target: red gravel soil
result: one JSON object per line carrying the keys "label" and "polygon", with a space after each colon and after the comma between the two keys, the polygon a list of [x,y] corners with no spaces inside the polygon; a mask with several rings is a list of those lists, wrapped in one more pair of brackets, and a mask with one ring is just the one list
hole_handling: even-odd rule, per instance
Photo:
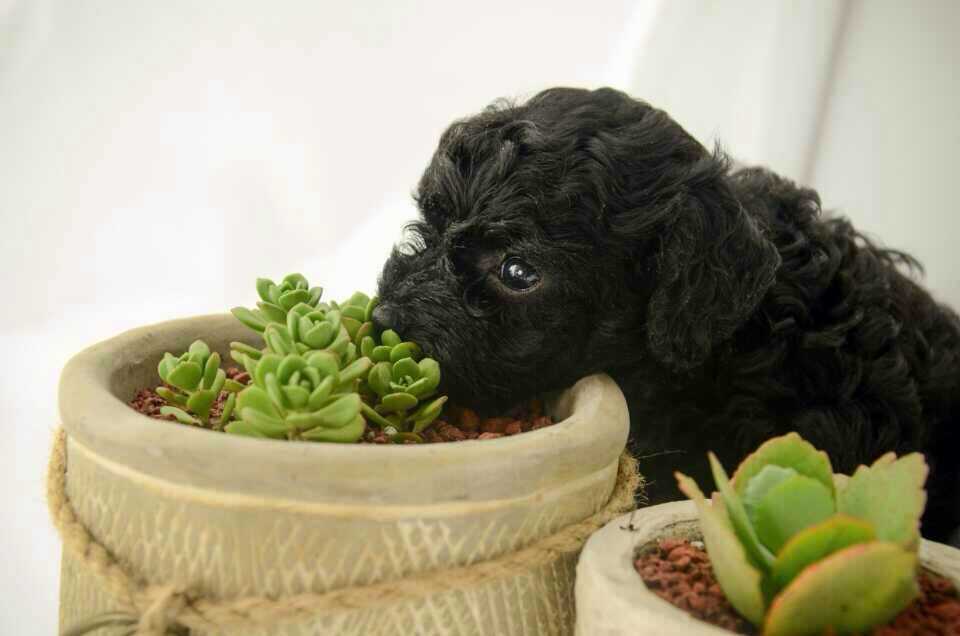
{"label": "red gravel soil", "polygon": [[[644,583],[654,593],[699,619],[740,634],[757,634],[756,628],[736,613],[725,597],[714,576],[708,555],[698,542],[692,543],[684,539],[663,539],[652,549],[637,556],[634,564]],[[891,622],[870,632],[871,636],[960,636],[960,599],[951,581],[923,570],[919,578],[921,595]]]}
{"label": "red gravel soil", "polygon": [[[509,411],[505,416],[481,418],[474,410],[448,405],[437,420],[420,433],[424,443],[436,443],[453,442],[473,439],[484,440],[510,436],[554,425],[553,419],[544,413],[541,399],[534,399]],[[140,389],[128,405],[143,414],[156,419],[176,421],[172,416],[161,415],[160,409],[168,403],[152,389]],[[360,443],[390,443],[389,439],[379,429],[368,424],[367,428]],[[245,384],[249,382],[249,374],[234,367],[226,369],[226,377]],[[228,394],[223,391],[211,409],[211,420],[218,418]]]}

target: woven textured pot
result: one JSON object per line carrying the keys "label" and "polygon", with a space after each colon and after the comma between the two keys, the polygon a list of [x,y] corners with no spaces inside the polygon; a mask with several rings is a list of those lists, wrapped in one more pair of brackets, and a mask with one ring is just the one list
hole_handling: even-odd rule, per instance
{"label": "woven textured pot", "polygon": [[[227,314],[167,322],[134,330],[84,350],[68,363],[60,381],[60,412],[67,435],[65,492],[80,524],[127,570],[148,585],[171,585],[211,600],[253,596],[280,598],[402,579],[429,571],[484,562],[520,549],[598,512],[611,496],[628,430],[627,406],[617,386],[606,375],[585,378],[547,405],[560,424],[508,438],[437,445],[397,446],[294,443],[232,436],[147,418],[126,406],[137,389],[156,384],[156,366],[164,351],[179,352],[200,337],[223,355],[232,339],[249,341],[250,333]],[[573,631],[573,579],[576,554],[570,554],[492,582],[442,591],[400,603],[324,612],[267,626],[190,632],[207,634],[564,634]],[[66,549],[62,563],[61,628],[116,609],[119,604],[88,565]]]}
{"label": "woven textured pot", "polygon": [[[577,620],[576,633],[582,636],[646,635],[679,636],[729,636],[731,632],[698,620],[647,590],[633,565],[635,553],[642,546],[665,537],[700,538],[698,516],[693,501],[679,501],[645,508],[611,521],[589,539],[584,548],[577,566],[576,597]],[[956,586],[960,586],[960,550],[922,539],[919,552],[921,564],[928,569],[952,580]]]}

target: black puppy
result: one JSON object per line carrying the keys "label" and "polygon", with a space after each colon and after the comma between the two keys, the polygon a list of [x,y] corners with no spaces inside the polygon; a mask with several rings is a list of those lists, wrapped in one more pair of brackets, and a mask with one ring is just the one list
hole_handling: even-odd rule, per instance
{"label": "black puppy", "polygon": [[681,468],[707,484],[705,452],[713,448],[730,467],[765,439],[793,430],[829,453],[836,471],[848,472],[888,451],[926,453],[931,469],[923,534],[944,541],[960,520],[960,319],[935,301],[906,274],[920,267],[908,255],[874,246],[843,219],[822,219],[819,195],[762,169],[732,170],[721,152],[710,153],[665,113],[617,91],[556,88],[542,92],[524,104],[496,103],[477,116],[454,123],[444,134],[415,194],[423,219],[412,224],[412,240],[392,253],[381,275],[376,321],[420,342],[442,365],[446,390],[453,401],[493,412],[543,391],[568,386],[587,374],[606,371],[619,383],[630,405],[632,446],[649,481],[648,496],[655,502],[678,497],[671,472]]}

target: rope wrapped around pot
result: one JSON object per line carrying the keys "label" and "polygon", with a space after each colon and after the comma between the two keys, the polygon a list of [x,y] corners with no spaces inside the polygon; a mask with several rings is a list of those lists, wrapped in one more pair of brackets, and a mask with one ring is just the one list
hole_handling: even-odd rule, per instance
{"label": "rope wrapped around pot", "polygon": [[117,611],[101,614],[68,628],[63,636],[81,636],[105,627],[127,627],[126,634],[138,636],[184,635],[190,630],[222,629],[232,626],[268,625],[279,621],[319,615],[325,612],[363,609],[390,603],[413,600],[455,588],[474,586],[516,574],[552,561],[559,556],[579,551],[588,537],[607,522],[634,507],[635,494],[641,483],[636,460],[624,451],[620,458],[616,483],[609,499],[601,509],[586,519],[570,525],[519,550],[488,560],[469,565],[433,570],[396,580],[346,587],[321,593],[307,593],[277,598],[258,596],[230,599],[211,599],[171,585],[150,585],[132,574],[89,532],[77,515],[66,494],[66,433],[60,428],[55,435],[47,476],[47,499],[51,517],[63,541],[63,548],[99,578],[121,608]]}

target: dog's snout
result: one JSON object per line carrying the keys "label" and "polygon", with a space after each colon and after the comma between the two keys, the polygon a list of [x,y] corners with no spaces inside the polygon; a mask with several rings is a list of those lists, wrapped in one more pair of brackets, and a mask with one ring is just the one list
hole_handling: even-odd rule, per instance
{"label": "dog's snout", "polygon": [[395,327],[396,317],[396,311],[392,306],[386,303],[379,303],[374,309],[372,313],[372,320],[376,329],[379,331]]}

